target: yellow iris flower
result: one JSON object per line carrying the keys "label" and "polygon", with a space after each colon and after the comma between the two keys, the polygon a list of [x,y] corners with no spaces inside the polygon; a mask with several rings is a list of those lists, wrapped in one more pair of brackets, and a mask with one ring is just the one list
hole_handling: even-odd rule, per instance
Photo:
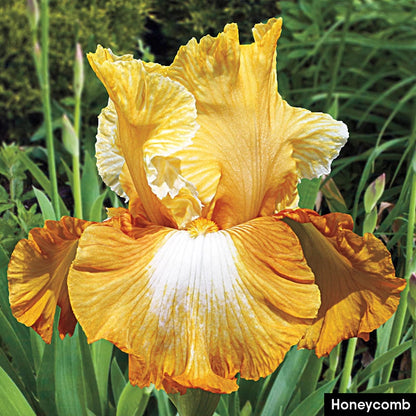
{"label": "yellow iris flower", "polygon": [[297,209],[297,181],[324,175],[348,138],[347,126],[327,115],[289,106],[277,93],[276,67],[276,44],[281,32],[281,18],[253,27],[254,43],[240,46],[237,25],[230,24],[216,37],[207,36],[182,46],[170,67],[139,61],[128,55],[120,57],[99,46],[88,58],[92,67],[109,92],[109,104],[100,114],[96,148],[99,172],[105,183],[120,195],[129,198],[129,209],[109,209],[109,220],[97,224],[69,217],[47,222],[42,229],[32,229],[28,238],[17,243],[8,271],[11,308],[17,320],[33,328],[49,343],[57,304],[61,309],[59,328],[61,337],[72,333],[78,320],[90,342],[105,338],[130,355],[130,382],[140,386],[152,384],[169,392],[198,388],[217,393],[229,393],[237,389],[236,373],[247,379],[258,379],[274,371],[292,345],[315,350],[318,357],[329,353],[341,340],[356,336],[368,339],[369,333],[389,319],[395,310],[406,281],[396,278],[388,250],[371,234],[361,237],[353,233],[350,216],[336,213],[320,216],[311,210]]}

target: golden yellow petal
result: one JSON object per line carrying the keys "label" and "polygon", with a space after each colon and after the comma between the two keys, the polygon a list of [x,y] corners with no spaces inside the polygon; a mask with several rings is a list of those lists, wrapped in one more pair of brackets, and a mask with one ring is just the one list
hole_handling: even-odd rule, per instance
{"label": "golden yellow petal", "polygon": [[310,210],[298,210],[279,213],[279,216],[285,218],[300,240],[306,259],[314,274],[321,293],[322,304],[314,324],[309,328],[299,346],[315,350],[318,356],[326,355],[342,340],[358,336],[368,341],[369,333],[387,321],[395,311],[399,303],[400,293],[405,287],[405,280],[396,278],[394,269],[389,252],[379,240],[370,233],[361,237],[352,232],[353,223],[350,216],[338,213],[321,216]]}
{"label": "golden yellow petal", "polygon": [[60,221],[46,221],[44,228],[35,228],[30,231],[28,239],[20,240],[13,251],[8,269],[9,289],[9,296],[12,312],[18,321],[36,330],[45,342],[51,343],[54,318],[57,304],[61,310],[58,330],[62,338],[67,332],[72,336],[76,323],[68,297],[67,284],[67,276],[69,268],[75,256],[79,238],[90,222],[64,216]]}
{"label": "golden yellow petal", "polygon": [[320,304],[319,291],[314,282],[314,277],[307,265],[297,238],[287,225],[272,218],[262,218],[226,231],[217,231],[209,220],[200,220],[191,232],[159,226],[138,227],[126,211],[116,210],[113,227],[91,225],[82,236],[76,260],[73,264],[68,281],[70,296],[74,311],[90,342],[105,337],[131,356],[130,381],[142,387],[151,384],[169,391],[183,391],[187,388],[199,388],[218,393],[229,393],[237,389],[235,377],[239,372],[242,377],[256,379],[271,373],[281,361],[290,346],[297,343],[316,315]]}
{"label": "golden yellow petal", "polygon": [[[98,46],[96,53],[88,56],[91,64],[98,77],[102,80],[117,111],[119,144],[137,193],[149,218],[155,223],[171,225],[173,220],[179,228],[199,215],[201,207],[196,190],[192,184],[181,175],[180,160],[173,155],[176,151],[189,145],[197,129],[195,101],[192,95],[180,84],[160,74],[155,68],[133,59],[116,59],[107,51]],[[170,218],[162,202],[165,197],[178,200],[182,205],[182,198],[190,199],[189,207],[198,207],[196,211],[192,210],[190,218]]]}
{"label": "golden yellow petal", "polygon": [[258,24],[253,29],[254,43],[247,45],[239,45],[237,25],[229,25],[215,38],[206,35],[198,44],[194,38],[185,46],[180,48],[172,66],[162,69],[168,76],[184,85],[195,97],[198,116],[197,121],[200,126],[191,146],[177,151],[184,177],[196,186],[200,200],[205,206],[202,215],[213,219],[222,229],[245,222],[255,217],[271,215],[275,210],[295,206],[297,201],[297,183],[301,177],[314,177],[328,172],[330,162],[338,153],[348,135],[344,123],[333,120],[330,116],[290,107],[277,93],[276,66],[276,44],[281,32],[282,19],[271,18],[266,24]]}
{"label": "golden yellow petal", "polygon": [[[271,214],[275,207],[275,199],[271,203],[263,198],[275,198],[270,189],[272,181],[276,190],[284,188],[286,183],[294,183],[288,179],[295,166],[290,160],[291,148],[280,142],[273,135],[274,116],[277,94],[275,66],[275,46],[281,30],[281,19],[271,19],[267,25],[258,25],[257,33],[264,27],[263,36],[256,35],[256,43],[240,47],[236,24],[227,25],[222,33],[215,38],[208,36],[202,38],[199,45],[194,39],[180,49],[167,75],[183,85],[195,96],[200,127],[191,146],[178,152],[184,176],[196,186],[201,200],[207,207],[203,213],[211,217],[223,228],[242,223],[259,215]],[[275,165],[279,165],[279,178],[270,180]]]}

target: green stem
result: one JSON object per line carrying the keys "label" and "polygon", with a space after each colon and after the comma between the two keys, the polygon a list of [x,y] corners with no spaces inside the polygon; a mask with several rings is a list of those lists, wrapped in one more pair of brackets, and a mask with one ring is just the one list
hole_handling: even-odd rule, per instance
{"label": "green stem", "polygon": [[339,69],[341,64],[342,58],[344,52],[346,35],[350,24],[350,17],[352,12],[353,6],[353,1],[350,1],[346,14],[343,28],[341,36],[341,40],[339,44],[335,62],[333,69],[325,106],[327,112],[329,108],[330,108],[338,76]]}
{"label": "green stem", "polygon": [[341,349],[341,343],[340,343],[335,347],[333,349],[329,355],[329,367],[325,375],[325,379],[328,381],[333,380],[335,377],[338,366]]}
{"label": "green stem", "polygon": [[[415,149],[416,133],[416,122],[414,122],[410,140],[410,144],[413,148],[413,157],[410,163],[409,169],[411,169],[410,192],[410,200],[409,204],[408,217],[406,241],[406,263],[404,277],[408,280],[412,271],[412,262],[414,257],[413,248],[413,242],[415,226],[416,202],[416,153]],[[395,315],[393,326],[389,342],[389,350],[399,344],[403,330],[404,323],[407,309],[407,299],[409,288],[409,284],[407,284],[405,289],[402,293],[400,303]],[[383,372],[382,377],[382,384],[386,383],[389,381],[393,367],[393,362],[390,362]]]}
{"label": "green stem", "polygon": [[73,186],[74,208],[74,213],[75,217],[83,219],[82,199],[81,192],[80,165],[80,157],[79,146],[80,130],[81,108],[81,95],[76,93],[75,98],[75,105],[74,124],[74,128],[78,141],[78,152],[75,153],[72,158],[73,178]]}
{"label": "green stem", "polygon": [[357,341],[357,338],[352,338],[348,340],[348,344],[343,370],[341,377],[339,391],[341,393],[345,393],[347,390],[352,371],[355,353]]}
{"label": "green stem", "polygon": [[49,38],[49,15],[48,0],[41,0],[41,58],[40,79],[42,99],[46,136],[46,143],[48,158],[49,177],[51,182],[51,196],[52,202],[55,212],[56,219],[60,219],[60,211],[56,169],[54,147],[51,110],[50,97],[49,75],[48,66]]}

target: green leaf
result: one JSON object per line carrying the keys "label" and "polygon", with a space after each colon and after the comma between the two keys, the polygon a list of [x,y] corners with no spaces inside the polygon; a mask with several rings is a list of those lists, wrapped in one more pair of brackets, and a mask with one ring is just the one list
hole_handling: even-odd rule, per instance
{"label": "green leaf", "polygon": [[49,220],[57,220],[55,212],[51,202],[42,191],[34,187],[33,188],[34,192],[41,210],[44,221]]}
{"label": "green leaf", "polygon": [[311,180],[307,179],[302,179],[298,186],[299,198],[299,207],[304,208],[314,209],[316,199],[320,188],[321,178],[315,178]]}
{"label": "green leaf", "polygon": [[113,350],[113,344],[106,340],[100,340],[95,342],[91,346],[92,356],[92,360],[96,376],[98,391],[102,408],[103,409],[107,409],[109,400],[108,397],[108,384],[110,368]]}
{"label": "green leaf", "polygon": [[364,393],[405,393],[410,392],[409,389],[411,386],[411,380],[409,377],[408,379],[398,380],[394,381],[384,384],[368,389],[362,392]]}
{"label": "green leaf", "polygon": [[287,407],[292,396],[295,391],[310,356],[313,352],[306,349],[302,350],[296,350],[296,347],[292,347],[292,349],[288,352],[277,376],[273,384],[261,414],[261,416],[276,416],[280,411],[283,415]]}
{"label": "green leaf", "polygon": [[85,383],[81,361],[81,355],[78,340],[77,329],[72,337],[66,337],[60,341],[56,331],[54,331],[55,353],[55,372],[56,394],[56,404],[59,416],[87,416],[87,410],[85,388]]}
{"label": "green leaf", "polygon": [[24,347],[20,339],[7,319],[1,308],[0,311],[0,332],[3,344],[3,345],[7,346],[8,353],[12,356],[13,364],[17,371],[24,381],[26,387],[32,391],[36,391],[36,385],[34,375],[34,370],[29,361],[27,354],[28,348]]}
{"label": "green leaf", "polygon": [[[58,415],[56,404],[55,389],[55,357],[56,341],[53,337],[51,344],[46,344],[44,350],[37,378],[37,388],[41,407],[48,416],[54,416]],[[57,325],[55,321],[54,328],[55,332],[57,329]]]}
{"label": "green leaf", "polygon": [[319,410],[323,407],[324,401],[324,394],[332,392],[333,389],[338,380],[338,376],[337,378],[333,380],[326,383],[312,393],[295,408],[290,414],[290,416],[306,416],[304,415],[312,416],[317,414]]}
{"label": "green leaf", "polygon": [[[98,383],[94,367],[92,353],[93,348],[88,345],[87,339],[81,327],[78,325],[78,339],[81,357],[80,358],[82,364],[84,381],[86,398],[89,410],[93,411],[97,415],[102,414],[104,409],[108,408],[108,402],[107,391],[106,389],[105,393],[100,401],[100,396]],[[107,377],[105,381],[105,388],[107,389],[108,367],[107,369]]]}
{"label": "green leaf", "polygon": [[[174,412],[173,411],[173,406],[170,401],[167,394],[162,390],[154,390],[153,393],[157,401],[158,416],[172,416],[176,413]],[[120,415],[121,416],[121,412]]]}
{"label": "green leaf", "polygon": [[103,202],[107,195],[107,190],[106,190],[100,195],[99,195],[93,203],[90,210],[89,217],[88,219],[91,221],[101,222],[103,218]]}
{"label": "green leaf", "polygon": [[[142,416],[147,406],[152,390],[152,388],[145,388],[141,389],[136,386],[131,385],[130,382],[127,382],[123,390],[118,403],[116,416]],[[167,413],[160,413],[159,412],[160,416],[165,416]]]}
{"label": "green leaf", "polygon": [[398,356],[411,347],[412,340],[410,340],[393,348],[375,359],[364,369],[358,371],[352,382],[351,387],[351,391],[354,391],[361,385],[373,374],[378,371],[393,360]]}
{"label": "green leaf", "polygon": [[100,195],[100,182],[96,166],[95,159],[93,158],[86,151],[84,158],[84,162],[81,183],[82,196],[83,212],[90,213],[92,207],[97,199]]}
{"label": "green leaf", "polygon": [[14,383],[13,381],[1,367],[0,368],[0,416],[37,416],[33,410],[30,406],[21,392]]}
{"label": "green leaf", "polygon": [[113,357],[111,364],[111,370],[110,374],[111,382],[111,386],[114,399],[116,406],[118,405],[118,402],[122,392],[125,386],[127,381],[117,362],[116,357]]}
{"label": "green leaf", "polygon": [[[50,182],[46,175],[42,171],[24,152],[20,152],[19,156],[22,161],[24,165],[46,193],[47,195],[51,196],[51,187]],[[62,215],[68,215],[69,212],[61,198],[59,198],[60,207]]]}

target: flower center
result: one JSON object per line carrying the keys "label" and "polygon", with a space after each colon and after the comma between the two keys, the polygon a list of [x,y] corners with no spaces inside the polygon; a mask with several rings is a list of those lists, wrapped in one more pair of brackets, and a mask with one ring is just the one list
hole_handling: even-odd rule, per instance
{"label": "flower center", "polygon": [[190,236],[194,238],[200,235],[204,235],[208,233],[211,233],[219,231],[219,229],[216,223],[212,221],[205,218],[196,218],[198,219],[192,221],[185,229],[189,232]]}

